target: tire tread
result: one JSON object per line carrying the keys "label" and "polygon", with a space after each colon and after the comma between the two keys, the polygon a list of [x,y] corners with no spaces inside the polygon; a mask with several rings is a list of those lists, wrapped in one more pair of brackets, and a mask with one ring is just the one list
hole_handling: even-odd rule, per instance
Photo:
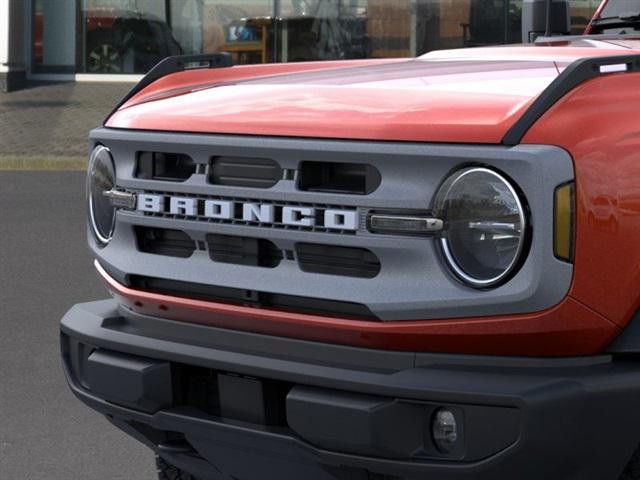
{"label": "tire tread", "polygon": [[156,465],[158,476],[158,480],[197,480],[192,475],[179,469],[156,454]]}
{"label": "tire tread", "polygon": [[640,444],[632,456],[629,462],[626,466],[619,480],[640,480]]}

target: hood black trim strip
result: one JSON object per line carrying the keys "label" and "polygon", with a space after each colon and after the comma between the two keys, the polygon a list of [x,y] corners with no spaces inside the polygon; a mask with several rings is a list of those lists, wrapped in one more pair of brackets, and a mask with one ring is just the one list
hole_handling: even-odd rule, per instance
{"label": "hood black trim strip", "polygon": [[[529,129],[552,107],[562,98],[578,86],[587,81],[604,75],[640,72],[640,55],[622,55],[616,56],[586,58],[578,60],[570,64],[538,97],[529,108],[511,128],[504,137],[502,143],[509,146],[518,145]],[[600,67],[627,64],[627,71],[611,72],[602,72]]]}
{"label": "hood black trim strip", "polygon": [[[233,66],[233,61],[230,53],[212,53],[208,54],[171,56],[164,59],[154,66],[122,99],[109,114],[106,118],[103,124],[130,99],[135,95],[156,81],[168,75],[175,73],[197,68],[224,68]],[[196,65],[194,68],[189,65]]]}

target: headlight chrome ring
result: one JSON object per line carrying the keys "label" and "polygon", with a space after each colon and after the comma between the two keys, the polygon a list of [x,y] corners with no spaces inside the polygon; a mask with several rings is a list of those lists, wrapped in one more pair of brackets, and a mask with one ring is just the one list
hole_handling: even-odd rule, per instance
{"label": "headlight chrome ring", "polygon": [[111,153],[107,147],[100,145],[93,150],[89,161],[87,179],[87,193],[90,225],[96,240],[104,246],[111,240],[115,226],[115,209],[110,200],[104,193],[113,189],[115,185],[116,181],[115,167]]}
{"label": "headlight chrome ring", "polygon": [[434,214],[444,220],[444,229],[439,241],[445,259],[455,276],[466,284],[476,288],[485,288],[496,287],[505,281],[520,264],[527,239],[528,227],[524,203],[513,184],[502,175],[491,169],[484,167],[469,167],[456,172],[446,180],[438,192],[434,205]]}

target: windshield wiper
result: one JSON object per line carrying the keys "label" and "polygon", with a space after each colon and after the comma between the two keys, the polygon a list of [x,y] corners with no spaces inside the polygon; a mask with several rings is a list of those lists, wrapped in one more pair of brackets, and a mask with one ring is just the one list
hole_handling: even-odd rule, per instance
{"label": "windshield wiper", "polygon": [[613,17],[602,17],[597,19],[592,22],[592,31],[594,30],[601,31],[606,29],[630,27],[637,28],[640,24],[640,11],[638,12],[633,12],[621,13],[620,15]]}

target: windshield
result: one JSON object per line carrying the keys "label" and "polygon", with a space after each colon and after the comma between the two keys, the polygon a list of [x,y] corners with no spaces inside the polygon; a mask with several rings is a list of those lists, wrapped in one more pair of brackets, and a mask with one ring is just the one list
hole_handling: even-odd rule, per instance
{"label": "windshield", "polygon": [[610,0],[606,3],[599,17],[592,23],[592,33],[615,34],[632,34],[640,32],[640,0]]}
{"label": "windshield", "polygon": [[618,17],[622,15],[629,14],[636,14],[640,13],[640,0],[609,0],[601,13],[600,18],[613,18]]}

